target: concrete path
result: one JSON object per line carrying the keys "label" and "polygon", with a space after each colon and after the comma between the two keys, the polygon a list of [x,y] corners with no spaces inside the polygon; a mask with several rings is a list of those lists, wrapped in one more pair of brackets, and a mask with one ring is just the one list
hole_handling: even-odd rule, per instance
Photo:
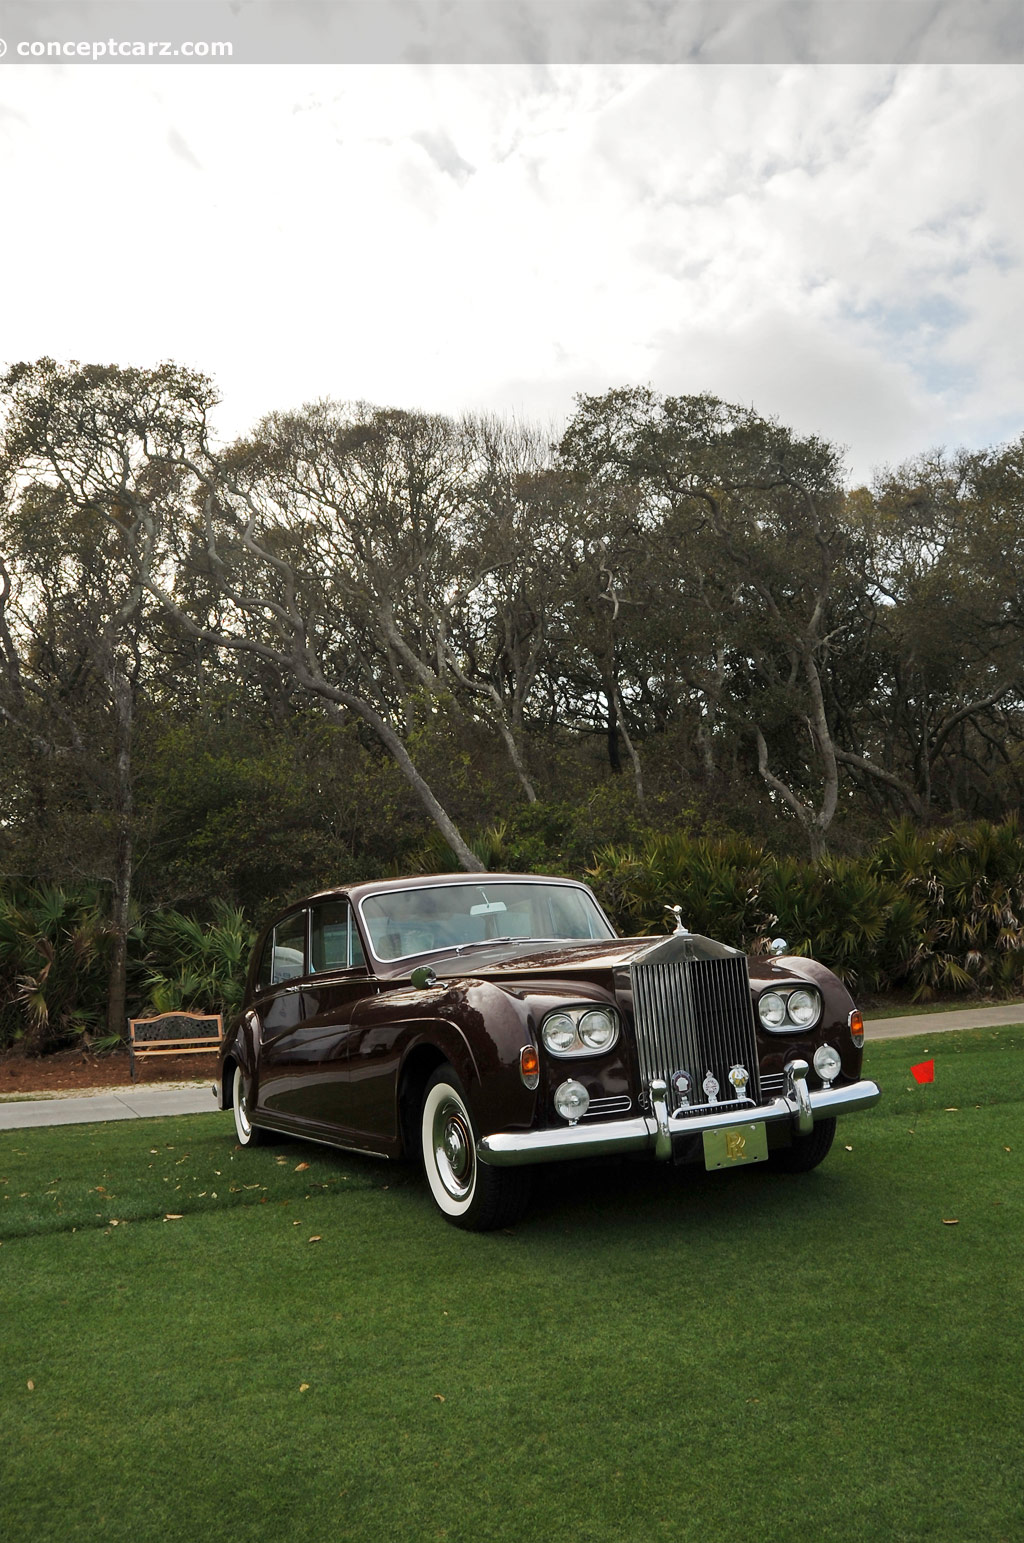
{"label": "concrete path", "polygon": [[53,1099],[30,1099],[0,1102],[0,1130],[189,1114],[215,1112],[217,1106],[211,1090],[213,1084],[208,1081],[199,1085],[114,1089]]}
{"label": "concrete path", "polygon": [[1024,1023],[1024,1003],[1006,1006],[944,1011],[882,1019],[866,1020],[865,1025],[865,1036],[867,1040],[910,1037],[952,1030],[979,1029]]}
{"label": "concrete path", "polygon": [[[0,1103],[0,1130],[16,1129],[172,1115],[216,1112],[210,1081],[197,1085],[110,1090],[55,1099],[33,1099]],[[945,1031],[994,1027],[1024,1022],[1024,1004],[988,1008],[955,1010],[874,1020],[865,1023],[866,1040],[930,1035]]]}

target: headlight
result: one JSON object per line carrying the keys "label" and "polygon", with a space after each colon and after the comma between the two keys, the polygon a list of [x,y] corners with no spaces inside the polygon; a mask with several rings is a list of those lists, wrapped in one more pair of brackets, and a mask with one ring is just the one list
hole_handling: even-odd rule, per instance
{"label": "headlight", "polygon": [[829,1086],[841,1069],[841,1059],[837,1050],[830,1045],[826,1044],[817,1048],[813,1057],[814,1066],[825,1087]]}
{"label": "headlight", "polygon": [[792,993],[789,997],[787,1005],[790,1018],[797,1025],[803,1027],[810,1027],[817,1019],[819,1013],[820,999],[817,994],[805,989],[800,989]]}
{"label": "headlight", "polygon": [[580,1057],[601,1054],[611,1049],[618,1039],[619,1029],[618,1015],[613,1008],[588,1004],[581,1004],[554,1010],[543,1020],[540,1030],[542,1042],[550,1055],[562,1057]]}
{"label": "headlight", "polygon": [[806,1031],[814,1027],[821,1017],[823,1003],[820,992],[814,987],[784,988],[764,993],[758,1000],[758,1012],[762,1024],[766,1029],[776,1032]]}
{"label": "headlight", "polygon": [[776,993],[769,992],[761,996],[758,1003],[758,1010],[762,1023],[769,1028],[777,1028],[784,1024],[786,1019],[786,1004],[784,999]]}
{"label": "headlight", "polygon": [[602,1009],[596,1009],[583,1014],[579,1022],[579,1037],[584,1044],[595,1051],[604,1051],[613,1044],[617,1031],[615,1021],[610,1013]]}
{"label": "headlight", "polygon": [[542,1026],[542,1036],[545,1046],[554,1054],[564,1053],[572,1049],[577,1039],[576,1025],[568,1013],[558,1012],[547,1018]]}

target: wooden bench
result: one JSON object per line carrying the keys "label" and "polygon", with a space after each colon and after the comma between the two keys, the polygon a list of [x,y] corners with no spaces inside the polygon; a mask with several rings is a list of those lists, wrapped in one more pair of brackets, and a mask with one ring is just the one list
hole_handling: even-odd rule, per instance
{"label": "wooden bench", "polygon": [[143,1057],[200,1053],[218,1053],[223,1039],[223,1023],[221,1015],[176,1011],[150,1018],[128,1019],[131,1080],[136,1082],[136,1060]]}

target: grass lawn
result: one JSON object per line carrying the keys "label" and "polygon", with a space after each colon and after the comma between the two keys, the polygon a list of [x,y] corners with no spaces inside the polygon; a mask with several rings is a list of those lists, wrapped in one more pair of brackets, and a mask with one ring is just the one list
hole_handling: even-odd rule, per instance
{"label": "grass lawn", "polygon": [[[0,1535],[21,1540],[294,1542],[314,1540],[755,1540],[880,1539],[1018,1540],[1024,1536],[1020,1336],[1024,1240],[1024,1029],[1003,1029],[870,1044],[866,1068],[883,1085],[883,1104],[842,1123],[832,1155],[815,1174],[792,1178],[756,1168],[716,1175],[641,1165],[547,1172],[530,1217],[510,1234],[464,1235],[441,1221],[412,1172],[294,1143],[240,1152],[228,1114],[0,1133],[0,1259],[4,1320],[0,1351]],[[918,1089],[908,1067],[934,1055],[936,1083]]]}

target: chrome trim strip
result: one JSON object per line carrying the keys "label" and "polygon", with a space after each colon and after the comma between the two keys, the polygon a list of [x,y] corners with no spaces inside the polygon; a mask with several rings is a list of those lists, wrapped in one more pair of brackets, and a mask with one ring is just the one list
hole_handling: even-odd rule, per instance
{"label": "chrome trim strip", "polygon": [[[805,1079],[795,1073],[793,1096],[780,1095],[768,1104],[677,1119],[670,1115],[662,1122],[660,1116],[665,1107],[665,1085],[655,1078],[650,1087],[654,1115],[557,1129],[495,1133],[481,1138],[477,1144],[478,1160],[496,1166],[513,1166],[618,1153],[647,1151],[660,1160],[671,1156],[672,1136],[745,1125],[757,1121],[768,1123],[790,1121],[795,1136],[803,1130],[802,1122],[809,1111],[811,1122],[871,1107],[881,1098],[878,1086],[868,1079],[832,1089],[807,1090]],[[807,1110],[801,1101],[799,1087],[807,1100]]]}

